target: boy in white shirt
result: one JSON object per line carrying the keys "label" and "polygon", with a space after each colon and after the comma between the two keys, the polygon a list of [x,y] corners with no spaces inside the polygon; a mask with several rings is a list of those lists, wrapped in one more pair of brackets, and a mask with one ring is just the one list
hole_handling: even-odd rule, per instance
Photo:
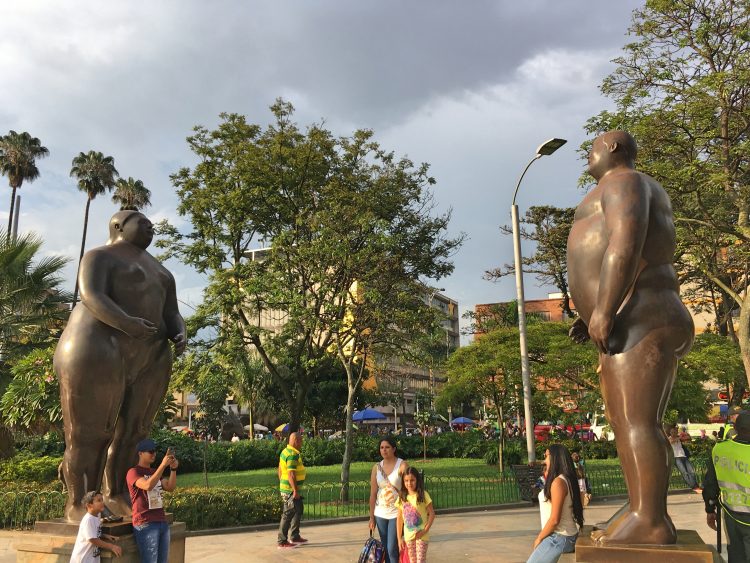
{"label": "boy in white shirt", "polygon": [[111,550],[118,558],[122,553],[121,547],[101,539],[101,520],[100,515],[104,508],[103,495],[98,491],[90,491],[83,496],[82,503],[86,508],[87,512],[83,517],[80,524],[78,533],[71,557],[70,563],[100,563],[100,548]]}

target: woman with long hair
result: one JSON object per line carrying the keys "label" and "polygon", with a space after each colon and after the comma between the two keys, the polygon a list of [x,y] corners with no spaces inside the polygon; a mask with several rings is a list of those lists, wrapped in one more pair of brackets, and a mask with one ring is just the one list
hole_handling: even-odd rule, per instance
{"label": "woman with long hair", "polygon": [[545,484],[539,495],[540,512],[542,528],[534,543],[534,550],[526,563],[556,563],[563,553],[574,552],[576,539],[584,521],[581,497],[578,491],[576,470],[570,453],[564,445],[552,444],[545,452]]}
{"label": "woman with long hair", "polygon": [[399,512],[396,503],[400,495],[402,487],[402,478],[408,467],[407,463],[397,456],[397,449],[395,440],[389,436],[381,437],[379,448],[382,461],[374,465],[371,472],[370,511],[369,529],[372,530],[377,527],[381,540],[385,547],[385,563],[399,563],[399,549],[397,531],[397,519]]}

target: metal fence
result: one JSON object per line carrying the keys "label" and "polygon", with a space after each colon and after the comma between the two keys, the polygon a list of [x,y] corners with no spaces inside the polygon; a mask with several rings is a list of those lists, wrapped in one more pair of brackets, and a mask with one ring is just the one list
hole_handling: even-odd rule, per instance
{"label": "metal fence", "polygon": [[[425,484],[436,509],[501,505],[520,501],[519,487],[513,474],[508,472],[493,478],[459,477],[433,477],[425,474]],[[305,504],[304,521],[311,521],[334,518],[363,517],[369,514],[370,481],[350,482],[346,500],[342,500],[342,489],[340,483],[318,483],[306,485],[304,489]],[[37,520],[63,517],[67,495],[58,491],[16,491],[0,493],[0,527],[7,529],[31,529]],[[216,505],[231,503],[231,499],[224,498],[220,489],[216,489],[208,497],[202,496],[200,501],[180,508],[192,515],[193,529],[236,526],[243,523],[232,519],[227,510],[227,519],[203,518],[201,513],[217,514],[221,511],[209,510],[207,504]],[[622,471],[618,468],[601,468],[591,467],[586,472],[594,498],[615,495],[623,495],[627,493]],[[253,499],[274,499],[267,503],[273,506],[258,523],[276,521],[278,512],[273,504],[279,499],[277,487],[247,488],[248,502]],[[687,488],[680,474],[675,467],[671,475],[669,489],[674,490]],[[704,478],[705,465],[697,459],[694,464],[699,482]]]}

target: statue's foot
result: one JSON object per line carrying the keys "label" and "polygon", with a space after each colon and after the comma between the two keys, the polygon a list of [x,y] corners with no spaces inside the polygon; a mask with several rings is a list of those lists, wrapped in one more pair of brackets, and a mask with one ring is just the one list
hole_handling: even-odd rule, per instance
{"label": "statue's foot", "polygon": [[599,545],[633,544],[664,545],[674,544],[676,540],[676,531],[670,518],[666,516],[654,519],[637,512],[628,512],[614,522],[605,530],[599,530],[592,532],[592,538]]}
{"label": "statue's foot", "polygon": [[65,519],[69,522],[80,522],[86,512],[85,508],[79,505],[77,506],[73,504],[67,503],[65,508],[64,515]]}
{"label": "statue's foot", "polygon": [[[119,495],[118,496],[105,498],[105,510],[101,516],[109,518],[107,521],[112,522],[120,521],[124,518],[129,518],[132,513],[132,509],[126,501]],[[119,520],[113,519],[119,517]]]}

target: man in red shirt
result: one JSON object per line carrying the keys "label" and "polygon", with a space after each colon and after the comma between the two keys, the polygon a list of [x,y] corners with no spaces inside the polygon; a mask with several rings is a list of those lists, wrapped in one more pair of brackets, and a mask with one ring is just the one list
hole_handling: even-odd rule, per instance
{"label": "man in red shirt", "polygon": [[[179,464],[169,448],[160,465],[155,469],[150,468],[155,461],[156,443],[148,437],[137,444],[138,464],[127,472],[126,480],[132,504],[132,522],[136,541],[142,563],[167,563],[170,539],[169,529],[163,507],[162,490],[173,491],[176,487],[176,470]],[[169,477],[163,479],[162,476],[167,467],[171,467]]]}

